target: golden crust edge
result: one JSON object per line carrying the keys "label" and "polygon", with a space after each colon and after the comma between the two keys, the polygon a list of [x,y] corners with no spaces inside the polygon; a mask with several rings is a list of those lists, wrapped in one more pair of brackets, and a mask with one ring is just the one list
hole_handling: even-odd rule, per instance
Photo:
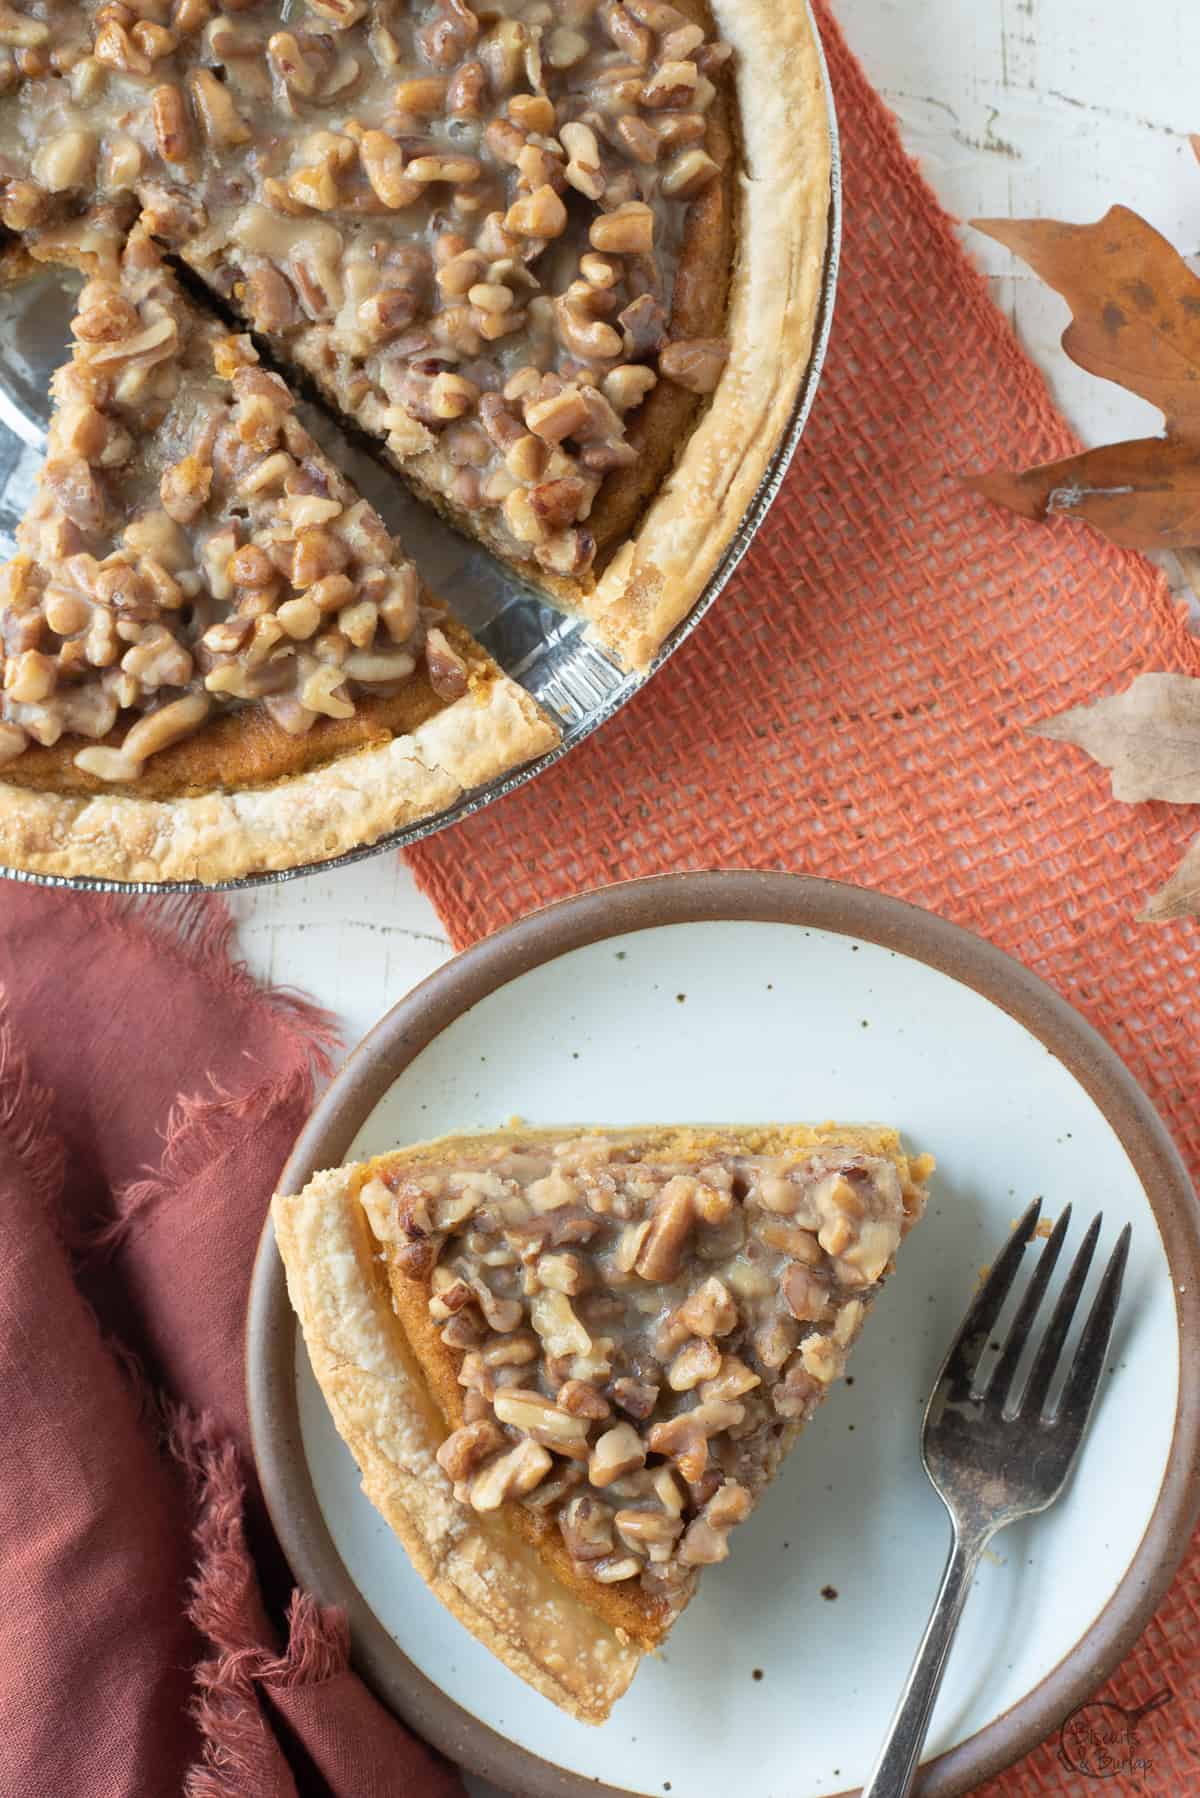
{"label": "golden crust edge", "polygon": [[803,0],[710,0],[720,34],[737,52],[737,120],[741,141],[736,255],[730,293],[730,357],[710,404],[633,537],[618,551],[583,608],[591,620],[588,635],[634,669],[642,669],[696,603],[748,509],[786,429],[811,358],[825,265],[832,155],[819,41]]}
{"label": "golden crust edge", "polygon": [[317,1175],[300,1194],[274,1196],[271,1215],[292,1301],[315,1374],[338,1429],[360,1468],[363,1491],[397,1535],[422,1579],[458,1620],[511,1671],[581,1722],[601,1724],[632,1680],[642,1657],[552,1580],[531,1549],[506,1526],[503,1517],[486,1521],[458,1503],[434,1456],[445,1429],[421,1382],[383,1282],[374,1272],[375,1246],[356,1196],[363,1175],[361,1164]]}
{"label": "golden crust edge", "polygon": [[195,881],[205,884],[332,858],[443,811],[466,793],[557,746],[560,735],[551,720],[517,683],[498,670],[486,685],[475,688],[412,731],[263,787],[153,800],[127,794],[70,795],[31,791],[0,780],[0,864],[25,873],[144,882]]}

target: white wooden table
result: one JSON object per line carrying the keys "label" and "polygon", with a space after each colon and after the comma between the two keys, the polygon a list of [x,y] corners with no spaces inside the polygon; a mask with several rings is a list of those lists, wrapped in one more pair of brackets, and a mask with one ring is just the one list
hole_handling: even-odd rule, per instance
{"label": "white wooden table", "polygon": [[[1200,171],[1186,134],[1200,128],[1200,9],[1193,0],[1144,0],[1132,10],[1125,0],[835,0],[850,43],[899,119],[905,141],[948,209],[957,216],[1049,216],[1090,221],[1119,199],[1141,212],[1188,255],[1200,249]],[[438,919],[395,854],[385,854],[351,868],[233,897],[243,953],[260,976],[304,988],[339,1016],[349,1046],[393,1003],[451,953]],[[1058,348],[1067,308],[996,245],[964,230],[964,238],[1074,426],[1089,443],[1158,430],[1158,415],[1140,401],[1073,368]]]}

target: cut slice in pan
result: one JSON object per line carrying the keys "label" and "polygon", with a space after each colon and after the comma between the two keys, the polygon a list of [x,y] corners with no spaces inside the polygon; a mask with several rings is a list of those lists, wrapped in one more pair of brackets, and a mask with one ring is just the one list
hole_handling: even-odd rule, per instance
{"label": "cut slice in pan", "polygon": [[191,303],[140,226],[115,266],[85,286],[74,323],[73,359],[56,374],[47,459],[0,589],[4,681],[0,709],[0,862],[26,871],[135,880],[217,880],[326,858],[445,809],[466,791],[555,745],[557,730],[531,699],[431,599],[398,541],[299,423],[286,382],[261,368],[252,344]]}
{"label": "cut slice in pan", "polygon": [[702,1567],[726,1559],[733,1530],[749,1514],[807,1419],[837,1379],[904,1234],[923,1212],[930,1157],[909,1158],[891,1129],[831,1125],[523,1131],[440,1138],[317,1177],[301,1194],[275,1197],[274,1226],[316,1376],[363,1473],[364,1490],[395,1529],[430,1587],[507,1665],[578,1718],[599,1723],[691,1598]]}

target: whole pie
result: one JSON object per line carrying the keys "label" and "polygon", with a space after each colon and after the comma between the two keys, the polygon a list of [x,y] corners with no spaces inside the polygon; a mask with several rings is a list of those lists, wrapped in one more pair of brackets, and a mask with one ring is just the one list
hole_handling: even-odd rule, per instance
{"label": "whole pie", "polygon": [[922,1215],[932,1158],[907,1156],[891,1129],[832,1125],[565,1131],[523,1129],[437,1139],[317,1176],[303,1192],[274,1198],[273,1225],[313,1369],[372,1499],[435,1594],[510,1668],[579,1719],[600,1723],[690,1600],[701,1570],[728,1557],[731,1533],[749,1515],[810,1415],[836,1381],[906,1232]]}
{"label": "whole pie", "polygon": [[[294,384],[364,434],[418,494],[569,612],[624,666],[643,668],[704,588],[750,503],[792,410],[811,346],[825,243],[830,155],[818,50],[799,0],[476,0],[108,0],[0,4],[0,210],[12,273],[36,260],[68,262],[87,273],[72,362],[57,376],[49,461],[4,595],[0,862],[34,871],[135,879],[209,881],[321,859],[445,808],[463,791],[546,750],[558,728],[429,597],[364,499],[299,437]],[[241,432],[239,454],[283,471],[247,514],[227,445]],[[295,513],[300,535],[325,547],[299,556],[286,532]],[[174,563],[158,554],[171,525]]]}

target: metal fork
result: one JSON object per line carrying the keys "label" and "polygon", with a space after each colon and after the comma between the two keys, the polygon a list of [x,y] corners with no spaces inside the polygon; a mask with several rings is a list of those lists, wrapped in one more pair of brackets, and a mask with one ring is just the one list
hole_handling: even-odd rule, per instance
{"label": "metal fork", "polygon": [[925,1412],[921,1453],[926,1472],[950,1514],[953,1529],[951,1549],[934,1608],[880,1754],[860,1798],[903,1798],[910,1792],[951,1647],[980,1558],[993,1535],[1007,1524],[1048,1507],[1062,1492],[1076,1459],[1093,1409],[1115,1319],[1132,1232],[1126,1224],[1110,1258],[1055,1406],[1048,1407],[1048,1396],[1099,1238],[1101,1214],[1090,1223],[1040,1342],[1024,1389],[1013,1397],[1014,1379],[1067,1233],[1071,1207],[1063,1211],[1046,1242],[993,1369],[981,1388],[977,1380],[980,1364],[1041,1213],[1038,1200],[1022,1216],[970,1308],[950,1348]]}

